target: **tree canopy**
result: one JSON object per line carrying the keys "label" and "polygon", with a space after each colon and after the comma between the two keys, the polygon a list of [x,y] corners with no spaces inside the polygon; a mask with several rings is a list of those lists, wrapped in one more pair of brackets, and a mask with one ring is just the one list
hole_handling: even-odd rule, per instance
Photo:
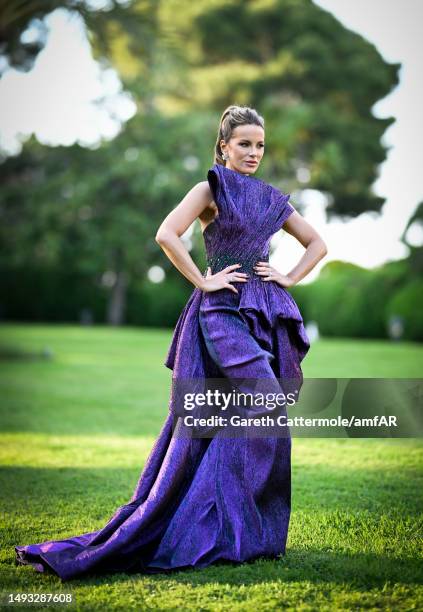
{"label": "tree canopy", "polygon": [[[399,65],[387,63],[372,44],[344,27],[329,13],[307,0],[137,0],[125,3],[111,0],[102,4],[79,0],[37,2],[39,1],[2,3],[1,53],[10,65],[27,70],[44,43],[43,17],[58,6],[79,13],[87,26],[95,58],[117,70],[124,85],[136,101],[138,111],[115,139],[93,150],[80,147],[45,147],[30,139],[19,156],[6,159],[0,166],[3,195],[0,210],[4,222],[0,231],[2,264],[24,265],[24,261],[73,266],[96,279],[112,271],[109,313],[115,311],[113,304],[124,304],[122,293],[133,278],[144,274],[151,264],[158,261],[170,271],[171,266],[154,242],[155,231],[162,219],[194,183],[205,178],[206,168],[211,164],[218,119],[224,107],[232,103],[253,106],[265,117],[266,152],[259,175],[288,193],[307,187],[321,190],[328,195],[327,216],[353,217],[369,210],[380,211],[384,199],[373,194],[372,185],[387,151],[380,138],[394,118],[376,119],[371,108],[397,85]],[[39,36],[27,37],[28,28],[39,32]],[[124,305],[115,319],[123,320]],[[193,254],[199,256],[195,239]]]}

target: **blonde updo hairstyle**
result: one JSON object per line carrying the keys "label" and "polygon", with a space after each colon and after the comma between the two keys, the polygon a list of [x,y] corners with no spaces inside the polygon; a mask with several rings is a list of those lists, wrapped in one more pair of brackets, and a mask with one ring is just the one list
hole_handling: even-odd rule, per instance
{"label": "blonde updo hairstyle", "polygon": [[214,158],[214,162],[224,166],[226,165],[220,145],[220,141],[224,140],[226,144],[230,139],[236,126],[254,124],[264,128],[264,118],[258,114],[256,110],[247,106],[229,105],[224,111],[221,116],[215,147]]}

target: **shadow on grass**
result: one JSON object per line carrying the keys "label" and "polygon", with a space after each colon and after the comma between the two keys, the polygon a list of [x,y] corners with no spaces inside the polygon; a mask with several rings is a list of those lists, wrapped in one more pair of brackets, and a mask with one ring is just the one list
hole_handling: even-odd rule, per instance
{"label": "shadow on grass", "polygon": [[53,352],[49,347],[45,347],[39,351],[31,351],[21,348],[17,346],[10,345],[0,344],[0,361],[9,361],[46,360],[51,360],[54,356]]}
{"label": "shadow on grass", "polygon": [[[151,574],[155,579],[164,580],[170,577],[178,583],[198,586],[211,581],[237,585],[242,584],[247,585],[277,581],[288,582],[335,583],[348,584],[357,588],[379,588],[384,586],[386,582],[405,584],[423,584],[423,560],[399,558],[367,553],[363,554],[356,553],[346,554],[327,550],[304,548],[287,548],[286,555],[273,559],[262,557],[241,564],[223,560],[201,570],[188,568]],[[138,576],[144,575],[138,572]]]}
{"label": "shadow on grass", "polygon": [[[154,572],[136,569],[125,572],[112,572],[100,569],[94,572],[62,582],[73,587],[94,587],[106,583],[110,586],[131,580],[147,581],[158,585],[171,583],[196,588],[212,584],[241,586],[262,585],[278,582],[287,583],[311,583],[317,586],[338,584],[356,590],[382,589],[390,584],[415,585],[423,584],[423,560],[388,556],[366,553],[356,553],[346,554],[318,549],[304,548],[288,548],[286,555],[277,558],[261,557],[241,563],[224,560],[219,560],[205,568],[195,569],[190,566]],[[48,569],[42,574],[34,571],[34,577],[60,580],[56,574]],[[14,562],[16,572],[22,567]],[[13,575],[9,575],[10,581],[13,581]]]}
{"label": "shadow on grass", "polygon": [[[120,504],[129,502],[130,495],[140,474],[132,469],[42,469],[11,467],[0,471],[3,504],[11,522],[16,516],[16,524],[12,525],[5,546],[14,557],[13,546],[69,537],[94,530],[92,521],[99,521],[103,527]],[[386,583],[421,584],[423,576],[423,563],[421,559],[407,558],[398,551],[397,556],[384,554],[351,552],[350,554],[333,550],[337,546],[329,540],[319,548],[292,546],[287,548],[287,554],[273,559],[262,557],[241,564],[223,560],[201,569],[186,567],[173,570],[153,572],[141,570],[114,573],[97,569],[95,573],[71,580],[72,585],[99,585],[104,582],[113,583],[127,581],[130,575],[134,579],[147,579],[159,583],[170,579],[176,583],[197,587],[211,582],[238,585],[264,584],[276,581],[347,584],[356,589],[382,588]],[[322,511],[332,513],[340,509],[339,501],[328,495],[324,507],[311,503],[303,505],[302,509],[318,527],[319,515]],[[396,503],[402,506],[401,492],[405,486],[403,476],[390,476],[400,494],[392,499],[392,489],[385,493],[384,511],[399,512]],[[345,508],[350,514],[363,509],[354,495],[354,482],[362,476],[362,471],[353,470],[353,476],[348,479],[349,499],[345,501]],[[57,524],[57,534],[51,528],[48,536],[40,539],[41,533],[29,535],[27,529],[28,522],[36,530],[45,522],[53,526]],[[129,493],[127,498],[116,502],[116,507],[112,507],[111,496],[116,500],[116,491]],[[77,533],[69,535],[70,524],[86,525]],[[333,476],[332,470],[325,469],[322,476],[322,486],[326,479]],[[379,514],[375,509],[369,517],[372,522],[378,521]],[[320,482],[314,482],[314,486],[318,488]],[[337,526],[342,532],[342,523]],[[57,523],[56,514],[61,517]]]}
{"label": "shadow on grass", "polygon": [[[405,469],[394,474],[389,469],[382,472],[380,468],[350,469],[312,466],[302,469],[301,475],[293,477],[292,486],[292,512],[307,512],[313,509],[318,512],[333,512],[337,510],[349,512],[387,513],[417,518],[421,512],[421,496],[418,476],[413,472],[408,473]],[[74,512],[80,504],[88,511],[95,507],[95,515],[99,516],[99,504],[109,507],[112,499],[120,499],[130,497],[142,473],[147,453],[143,453],[138,468],[38,468],[13,466],[0,468],[0,478],[1,502],[3,510],[25,508],[36,515],[45,510],[51,511],[65,500],[70,509],[75,503]]]}

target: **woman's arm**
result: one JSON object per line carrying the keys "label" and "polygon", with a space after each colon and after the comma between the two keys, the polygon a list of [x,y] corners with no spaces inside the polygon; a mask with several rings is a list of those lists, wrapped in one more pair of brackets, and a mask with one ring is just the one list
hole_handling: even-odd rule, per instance
{"label": "woman's arm", "polygon": [[181,273],[197,287],[201,289],[204,282],[204,278],[188,252],[180,237],[190,226],[195,220],[214,199],[207,181],[203,181],[196,184],[184,197],[181,201],[165,218],[158,229],[155,239],[170,260]]}
{"label": "woman's arm", "polygon": [[293,236],[307,249],[297,264],[288,274],[284,275],[271,266],[268,262],[258,262],[254,268],[256,274],[262,277],[262,281],[275,281],[283,287],[289,287],[296,284],[310,272],[315,266],[328,252],[327,246],[321,237],[313,227],[295,210],[289,216],[283,225],[283,229]]}
{"label": "woman's arm", "polygon": [[298,283],[301,279],[305,277],[328,252],[326,244],[316,230],[295,210],[288,218],[284,224],[283,229],[296,238],[306,249],[300,260],[286,276],[292,280],[294,284]]}
{"label": "woman's arm", "polygon": [[[203,211],[214,200],[208,181],[201,181],[191,189],[176,207],[169,213],[160,226],[156,234],[156,241],[162,248],[170,260],[179,271],[198,288],[204,291],[214,291],[226,287],[237,293],[239,292],[226,280],[225,273],[234,271],[240,264],[236,264],[225,268],[222,272],[212,276],[208,269],[207,278],[204,278],[192,259],[180,237]],[[234,272],[232,280],[243,280],[246,275],[240,272]]]}
{"label": "woman's arm", "polygon": [[[235,270],[242,264],[233,264],[213,275],[208,267],[206,278],[203,276],[189,254],[180,237],[203,211],[214,200],[208,181],[202,181],[194,186],[185,196],[181,202],[169,213],[160,226],[155,237],[156,241],[179,271],[198,288],[207,292],[215,291],[226,288],[238,294],[238,290],[229,281],[247,282],[247,274]],[[228,276],[229,272],[231,276],[230,281]]]}

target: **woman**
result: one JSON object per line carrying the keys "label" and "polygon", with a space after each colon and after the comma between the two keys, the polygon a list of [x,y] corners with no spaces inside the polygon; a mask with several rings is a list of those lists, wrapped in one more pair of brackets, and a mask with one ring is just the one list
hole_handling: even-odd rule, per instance
{"label": "woman", "polygon": [[[87,533],[68,539],[15,547],[17,564],[32,564],[37,571],[53,570],[63,581],[86,574],[121,571],[150,573],[187,567],[204,567],[216,561],[241,562],[264,556],[275,557],[285,552],[291,505],[291,436],[257,436],[226,438],[222,427],[212,436],[177,435],[174,425],[182,411],[175,383],[181,379],[200,381],[220,376],[230,383],[239,380],[265,381],[269,388],[282,390],[277,381],[293,379],[302,384],[301,362],[310,347],[298,306],[286,289],[301,280],[327,252],[324,242],[289,202],[289,196],[254,176],[264,154],[264,120],[254,109],[230,105],[222,115],[215,150],[215,164],[208,170],[207,179],[194,186],[160,226],[155,238],[174,265],[196,286],[178,320],[165,363],[173,372],[169,414],[151,451],[130,501],[119,508],[101,530]],[[282,227],[297,238],[306,249],[298,264],[285,276],[274,268],[268,262],[270,239]],[[179,238],[197,217],[200,221],[207,254],[207,271],[202,275]]]}

